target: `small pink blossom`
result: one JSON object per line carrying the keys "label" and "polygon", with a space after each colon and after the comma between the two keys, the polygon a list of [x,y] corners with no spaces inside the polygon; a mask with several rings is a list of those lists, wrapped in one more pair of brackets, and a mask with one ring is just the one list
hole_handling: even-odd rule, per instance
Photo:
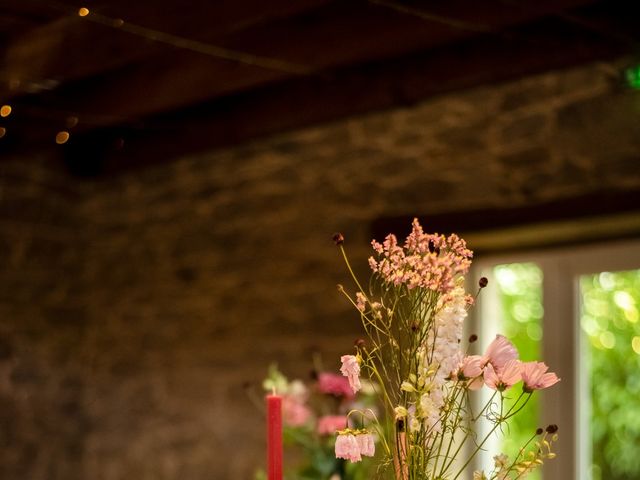
{"label": "small pink blossom", "polygon": [[468,388],[472,390],[477,390],[481,388],[483,384],[482,374],[483,372],[483,357],[476,355],[472,355],[468,356],[465,356],[458,364],[453,376],[458,378],[458,380],[466,380]]}
{"label": "small pink blossom", "polygon": [[476,355],[472,355],[468,356],[465,356],[460,363],[458,369],[458,376],[461,376],[465,379],[472,379],[477,377],[481,375],[483,370],[482,369],[483,357]]}
{"label": "small pink blossom", "polygon": [[468,271],[471,263],[472,252],[466,248],[465,242],[454,234],[447,237],[441,235],[425,233],[416,218],[412,225],[412,231],[406,239],[404,247],[400,246],[397,239],[394,235],[388,235],[382,244],[373,240],[372,245],[378,257],[369,259],[370,268],[387,282],[396,285],[405,284],[409,289],[418,288],[424,288],[444,294],[451,292],[456,286],[457,280]]}
{"label": "small pink blossom", "polygon": [[348,379],[341,375],[327,372],[323,372],[318,375],[317,387],[319,391],[324,394],[340,397],[353,398],[355,394],[351,388]]}
{"label": "small pink blossom", "polygon": [[344,433],[337,436],[335,444],[335,452],[336,458],[342,458],[354,462],[358,462],[362,460],[362,456],[373,456],[375,453],[375,445],[373,437],[370,433],[359,433],[355,435],[351,433]]}
{"label": "small pink blossom", "polygon": [[348,378],[349,384],[354,393],[361,389],[361,385],[359,377],[360,373],[360,366],[357,357],[353,355],[343,355],[341,358],[342,366],[340,370],[343,375]]}
{"label": "small pink blossom", "polygon": [[374,439],[372,434],[368,433],[364,434],[360,434],[356,436],[356,440],[358,443],[360,450],[360,454],[363,456],[367,456],[372,457],[375,453],[375,444]]}
{"label": "small pink blossom", "polygon": [[337,436],[335,444],[335,452],[336,458],[341,458],[353,462],[357,462],[361,461],[360,445],[353,434],[342,434]]}
{"label": "small pink blossom", "polygon": [[496,335],[496,337],[488,347],[483,358],[485,364],[487,363],[491,364],[496,372],[500,372],[509,361],[518,359],[518,353],[515,347],[507,338],[502,335]]}
{"label": "small pink blossom", "polygon": [[548,367],[544,362],[537,362],[536,361],[523,363],[521,366],[521,373],[525,391],[529,392],[550,387],[560,381],[556,374],[551,372],[547,373]]}
{"label": "small pink blossom", "polygon": [[366,308],[367,299],[365,295],[361,292],[357,292],[356,295],[356,305],[357,309],[361,312],[364,312]]}
{"label": "small pink blossom", "polygon": [[347,427],[347,417],[343,415],[326,415],[318,419],[317,430],[318,435],[323,435],[334,434],[336,431],[344,429]]}
{"label": "small pink blossom", "polygon": [[491,363],[487,364],[484,370],[484,380],[486,385],[490,388],[496,390],[503,391],[508,389],[521,380],[521,364],[518,360],[512,359],[507,362],[500,371],[496,371]]}
{"label": "small pink blossom", "polygon": [[287,425],[294,427],[302,426],[308,422],[312,414],[308,406],[297,398],[289,395],[284,395],[282,402],[282,408],[283,422]]}

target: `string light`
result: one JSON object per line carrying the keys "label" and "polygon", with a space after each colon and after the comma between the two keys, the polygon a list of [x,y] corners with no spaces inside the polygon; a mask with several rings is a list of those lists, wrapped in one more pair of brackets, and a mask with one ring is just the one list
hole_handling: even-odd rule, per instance
{"label": "string light", "polygon": [[61,131],[56,134],[55,140],[56,144],[60,144],[58,145],[64,144],[69,140],[70,134],[66,131]]}
{"label": "string light", "polygon": [[3,138],[6,134],[6,128],[2,127],[0,127],[0,138]]}
{"label": "string light", "polygon": [[156,30],[124,21],[120,18],[113,18],[97,13],[92,13],[89,17],[89,10],[83,7],[78,11],[78,15],[85,18],[89,21],[110,27],[120,29],[129,33],[160,43],[210,56],[215,58],[222,59],[275,71],[298,75],[308,75],[313,73],[313,69],[307,66],[275,58],[251,54],[218,46]]}
{"label": "string light", "polygon": [[3,117],[7,117],[11,114],[12,110],[12,107],[9,105],[2,105],[4,106],[0,107],[0,116]]}
{"label": "string light", "polygon": [[78,125],[79,120],[77,116],[68,116],[66,120],[66,125],[68,129],[71,129]]}

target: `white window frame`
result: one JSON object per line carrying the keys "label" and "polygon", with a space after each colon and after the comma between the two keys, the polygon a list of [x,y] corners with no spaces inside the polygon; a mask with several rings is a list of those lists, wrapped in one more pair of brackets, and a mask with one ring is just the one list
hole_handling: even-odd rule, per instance
{"label": "white window frame", "polygon": [[492,271],[494,266],[503,264],[533,262],[543,270],[543,301],[544,310],[542,359],[561,377],[562,381],[542,394],[540,426],[555,423],[560,426],[559,439],[555,449],[558,458],[546,463],[543,469],[543,480],[591,480],[590,472],[589,385],[585,367],[579,369],[585,346],[579,323],[580,305],[579,276],[588,274],[640,269],[640,240],[624,240],[593,245],[482,256],[476,258],[470,277],[476,286],[482,275],[490,279],[489,287],[482,292],[470,323],[470,330],[480,334],[482,350],[493,339],[498,330],[497,324],[490,319],[496,318],[497,290],[490,288],[494,284]]}

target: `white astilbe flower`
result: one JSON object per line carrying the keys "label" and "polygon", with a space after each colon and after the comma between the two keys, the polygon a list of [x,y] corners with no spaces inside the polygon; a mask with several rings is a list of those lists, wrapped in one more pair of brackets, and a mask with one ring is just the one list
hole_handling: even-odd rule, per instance
{"label": "white astilbe flower", "polygon": [[451,375],[457,368],[463,357],[460,347],[460,343],[463,332],[463,322],[467,315],[467,308],[466,295],[464,289],[457,286],[451,293],[446,304],[441,307],[435,317],[433,328],[429,329],[427,347],[429,352],[427,360],[431,365],[439,365],[436,377],[443,380]]}
{"label": "white astilbe flower", "polygon": [[[420,399],[420,406],[421,414],[425,424],[427,431],[440,432],[442,431],[440,420],[440,409],[444,402],[442,399],[442,395],[437,395],[435,390],[434,394],[428,393],[423,394]],[[441,389],[437,390],[441,392]]]}

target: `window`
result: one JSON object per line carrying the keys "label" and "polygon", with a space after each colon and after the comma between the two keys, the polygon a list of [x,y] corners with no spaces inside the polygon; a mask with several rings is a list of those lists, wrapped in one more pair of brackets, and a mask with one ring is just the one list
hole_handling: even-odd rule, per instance
{"label": "window", "polygon": [[[558,458],[544,466],[543,480],[619,480],[640,477],[640,423],[640,373],[640,327],[640,241],[627,241],[599,245],[476,258],[473,278],[488,277],[491,284],[481,294],[470,328],[480,335],[483,347],[491,341],[496,333],[503,332],[516,343],[524,360],[542,359],[562,378],[561,382],[538,397],[538,403],[531,404],[529,413],[509,433],[512,438],[517,438],[536,426],[557,423],[560,427],[560,439],[556,446]],[[491,449],[518,450],[517,442],[502,444],[496,442]]]}

